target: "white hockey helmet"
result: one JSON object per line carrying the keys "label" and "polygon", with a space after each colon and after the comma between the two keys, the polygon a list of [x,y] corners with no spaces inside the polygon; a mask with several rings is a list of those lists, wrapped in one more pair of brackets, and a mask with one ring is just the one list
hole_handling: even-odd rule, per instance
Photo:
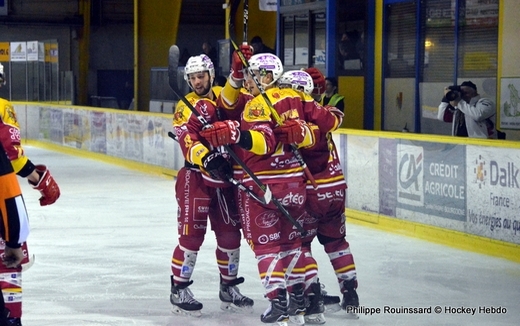
{"label": "white hockey helmet", "polygon": [[314,85],[312,77],[306,72],[302,70],[291,70],[284,73],[283,74],[278,81],[278,84],[282,86],[283,85],[292,87],[295,90],[303,90],[303,92],[310,95],[314,89]]}
{"label": "white hockey helmet", "polygon": [[0,62],[0,85],[5,85],[6,83],[6,81],[4,71],[4,67]]}
{"label": "white hockey helmet", "polygon": [[256,70],[263,74],[267,72],[272,72],[273,77],[273,81],[269,85],[273,84],[275,82],[282,76],[283,72],[283,65],[280,59],[276,55],[268,53],[261,53],[252,56],[248,61],[250,68],[254,71]]}
{"label": "white hockey helmet", "polygon": [[215,72],[214,65],[210,58],[204,54],[200,54],[202,55],[194,56],[190,57],[187,62],[185,67],[185,71],[184,78],[187,83],[191,88],[191,84],[189,80],[189,74],[205,71],[209,71],[210,79],[211,80],[210,84],[212,84],[215,77]]}

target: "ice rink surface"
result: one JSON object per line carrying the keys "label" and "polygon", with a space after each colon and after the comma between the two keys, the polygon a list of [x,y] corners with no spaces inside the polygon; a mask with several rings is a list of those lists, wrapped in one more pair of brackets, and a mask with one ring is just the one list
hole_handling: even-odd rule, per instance
{"label": "ice rink surface", "polygon": [[[241,291],[255,300],[254,313],[250,315],[230,314],[219,309],[219,276],[214,256],[215,240],[210,231],[199,254],[191,288],[196,298],[204,304],[203,315],[199,318],[175,316],[170,311],[170,263],[172,251],[176,244],[176,203],[174,197],[174,179],[144,174],[113,165],[27,146],[26,153],[35,164],[46,164],[59,184],[62,195],[53,206],[40,207],[38,203],[39,193],[29,187],[25,180],[20,179],[30,218],[31,230],[28,243],[30,252],[36,256],[34,265],[24,273],[24,326],[165,325],[172,326],[263,325],[258,318],[268,305],[257,274],[255,257],[244,242],[239,275],[245,277],[246,282],[240,286]],[[341,313],[327,315],[327,325],[446,325],[520,325],[520,264],[347,223],[348,235],[358,272],[360,304],[367,309],[380,309],[379,313],[363,315],[357,320],[346,320]],[[339,295],[339,290],[330,264],[319,243],[314,243],[313,250],[320,267],[320,279],[330,294]],[[384,313],[385,306],[392,309],[419,307],[432,307],[431,314]],[[501,314],[485,313],[478,308],[500,308]],[[460,313],[461,308],[475,308],[477,313]],[[437,305],[441,313],[432,312]]]}

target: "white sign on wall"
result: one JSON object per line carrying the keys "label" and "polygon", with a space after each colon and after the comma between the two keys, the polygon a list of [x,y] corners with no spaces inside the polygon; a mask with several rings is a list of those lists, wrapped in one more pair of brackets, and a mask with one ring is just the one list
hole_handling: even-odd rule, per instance
{"label": "white sign on wall", "polygon": [[30,41],[28,42],[27,43],[27,61],[38,61],[38,41]]}
{"label": "white sign on wall", "polygon": [[502,78],[501,81],[500,108],[500,127],[504,129],[520,129],[520,78]]}
{"label": "white sign on wall", "polygon": [[259,3],[259,9],[262,11],[277,11],[277,1],[275,0],[260,0]]}
{"label": "white sign on wall", "polygon": [[10,45],[10,54],[11,58],[9,59],[13,62],[16,62],[27,61],[27,46],[26,42],[11,42]]}
{"label": "white sign on wall", "polygon": [[510,151],[499,148],[467,146],[466,156],[467,172],[467,211],[468,217],[466,230],[473,234],[514,243],[520,243],[520,218],[518,214],[520,210],[520,151]]}

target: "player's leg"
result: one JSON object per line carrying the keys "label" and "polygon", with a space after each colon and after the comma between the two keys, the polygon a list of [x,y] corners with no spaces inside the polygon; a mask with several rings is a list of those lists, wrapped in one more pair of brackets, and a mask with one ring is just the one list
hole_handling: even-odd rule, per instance
{"label": "player's leg", "polygon": [[171,290],[170,301],[173,306],[172,311],[177,314],[183,314],[195,316],[200,316],[203,305],[195,299],[193,294],[188,287],[194,282],[190,280],[195,267],[198,253],[203,242],[207,226],[207,215],[209,210],[210,196],[208,193],[208,187],[204,186],[200,172],[183,168],[178,173],[176,184],[176,196],[178,204],[178,243],[173,252],[171,264]]}
{"label": "player's leg", "polygon": [[240,250],[241,232],[240,217],[237,211],[237,206],[235,200],[234,188],[221,188],[216,190],[216,196],[214,197],[210,206],[210,214],[211,227],[215,233],[217,245],[215,252],[220,275],[220,286],[219,297],[221,301],[221,309],[235,312],[239,311],[252,313],[253,309],[254,301],[240,292],[238,285],[244,282],[244,277],[238,277],[240,258]]}
{"label": "player's leg", "polygon": [[[359,307],[359,300],[357,292],[357,274],[353,256],[351,252],[349,243],[346,239],[346,230],[344,209],[339,209],[336,213],[328,215],[332,216],[324,226],[318,232],[318,240],[323,246],[328,255],[336,275],[342,296],[341,308],[348,311],[349,307]],[[348,316],[352,318],[358,318],[354,315],[349,313]]]}
{"label": "player's leg", "polygon": [[[22,268],[21,266],[15,269],[7,268],[2,264],[0,264],[0,285],[5,303],[5,307],[4,314],[7,319],[7,325],[21,326],[22,310]],[[21,264],[24,265],[29,263],[29,257],[27,245],[25,241],[22,245],[22,250],[24,254],[24,258]],[[3,250],[5,245],[2,239],[0,246],[0,256],[3,256]]]}

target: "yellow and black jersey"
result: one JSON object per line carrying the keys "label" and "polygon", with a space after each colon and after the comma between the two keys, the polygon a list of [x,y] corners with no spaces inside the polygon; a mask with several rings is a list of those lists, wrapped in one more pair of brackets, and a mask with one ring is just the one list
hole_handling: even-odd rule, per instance
{"label": "yellow and black jersey", "polygon": [[22,243],[26,241],[29,233],[29,228],[27,212],[21,192],[17,177],[1,143],[0,144],[0,228],[0,234],[10,248],[18,248]]}

